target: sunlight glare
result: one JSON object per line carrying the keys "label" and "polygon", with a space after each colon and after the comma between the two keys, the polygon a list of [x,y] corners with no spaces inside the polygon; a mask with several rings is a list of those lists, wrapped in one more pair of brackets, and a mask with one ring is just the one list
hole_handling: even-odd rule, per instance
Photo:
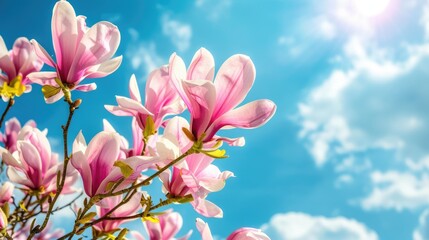
{"label": "sunlight glare", "polygon": [[389,4],[390,0],[355,0],[355,4],[360,13],[366,16],[370,17],[374,17],[379,15],[382,14]]}

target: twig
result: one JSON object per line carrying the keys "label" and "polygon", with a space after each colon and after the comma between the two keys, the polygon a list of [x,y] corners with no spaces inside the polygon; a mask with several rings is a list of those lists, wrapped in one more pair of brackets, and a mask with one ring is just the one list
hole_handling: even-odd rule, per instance
{"label": "twig", "polygon": [[13,105],[14,103],[15,102],[13,98],[10,98],[8,102],[8,104],[2,115],[0,119],[0,129],[1,129],[3,122],[8,112]]}

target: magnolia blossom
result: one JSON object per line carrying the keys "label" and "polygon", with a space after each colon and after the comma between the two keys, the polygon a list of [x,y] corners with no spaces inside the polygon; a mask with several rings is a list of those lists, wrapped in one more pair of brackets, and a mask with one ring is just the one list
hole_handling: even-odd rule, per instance
{"label": "magnolia blossom", "polygon": [[[179,238],[175,238],[175,236],[180,230],[183,224],[183,220],[180,214],[169,209],[169,210],[163,212],[165,213],[156,217],[159,221],[159,222],[144,221],[144,225],[149,237],[149,240],[171,240],[169,239],[178,240],[185,240],[189,239],[189,238],[192,233],[192,229],[184,236]],[[140,233],[136,231],[132,231],[131,234],[135,240],[146,240]]]}
{"label": "magnolia blossom", "polygon": [[[140,176],[140,172],[148,168],[160,160],[156,157],[137,156],[126,158],[124,151],[121,151],[121,139],[120,135],[114,132],[106,131],[98,133],[90,142],[88,146],[81,132],[77,136],[73,144],[73,152],[71,160],[72,165],[79,171],[83,181],[85,191],[88,196],[105,193],[113,184],[122,179],[126,179],[118,186],[118,190],[134,181]],[[127,169],[130,171],[128,176],[122,172]]]}
{"label": "magnolia blossom", "polygon": [[[133,215],[137,213],[141,208],[140,201],[143,193],[137,193],[131,197],[127,204],[123,205],[114,211],[111,215],[109,216],[113,218],[118,217],[125,217]],[[97,216],[101,217],[105,216],[108,212],[119,204],[122,200],[124,196],[113,196],[103,200],[103,207],[97,206]],[[94,226],[97,230],[104,233],[108,233],[117,230],[119,226],[128,220],[105,220],[98,223]]]}
{"label": "magnolia blossom", "polygon": [[221,190],[225,186],[225,182],[229,177],[234,176],[232,172],[227,171],[221,172],[216,166],[210,163],[215,159],[200,153],[189,156],[178,166],[173,167],[172,172],[168,170],[160,174],[160,178],[163,183],[163,192],[167,194],[170,197],[183,197],[190,194],[194,198],[191,203],[196,211],[206,217],[223,217],[223,210],[211,202],[205,199],[210,192],[216,192]]}
{"label": "magnolia blossom", "polygon": [[[4,149],[1,149],[3,162],[8,166],[7,175],[11,181],[22,185],[30,190],[45,193],[55,192],[56,188],[57,172],[63,170],[63,163],[58,163],[58,154],[52,152],[51,147],[45,133],[36,128],[27,125],[22,128],[18,134],[17,139],[17,150],[11,154],[11,153]],[[69,193],[74,192],[72,185],[76,179],[74,172],[70,169],[67,173],[66,181],[63,189],[63,193]]]}
{"label": "magnolia blossom", "polygon": [[42,72],[30,74],[29,78],[36,83],[43,85],[48,85],[52,86],[45,89],[45,97],[47,102],[50,103],[57,101],[63,96],[59,83],[70,90],[90,91],[96,88],[96,83],[86,84],[79,84],[86,78],[98,78],[106,76],[115,71],[119,66],[122,60],[122,56],[111,59],[118,47],[120,42],[120,34],[118,28],[109,22],[104,21],[100,22],[89,28],[86,25],[86,17],[82,16],[76,16],[75,12],[71,4],[66,1],[61,0],[56,3],[53,10],[52,23],[52,36],[55,54],[57,63],[56,63],[42,46],[33,38],[32,42],[39,58],[48,65],[55,68],[56,72]]}
{"label": "magnolia blossom", "polygon": [[2,230],[7,227],[8,223],[8,221],[7,217],[1,208],[0,209],[0,230]]}
{"label": "magnolia blossom", "polygon": [[[270,240],[270,238],[264,233],[259,229],[249,228],[240,228],[235,231],[228,236],[226,240]],[[213,240],[213,238],[210,230],[209,225],[202,220],[198,218],[196,220],[196,226],[202,237],[202,240]]]}
{"label": "magnolia blossom", "polygon": [[3,184],[0,188],[0,207],[4,205],[5,203],[12,202],[12,196],[14,188],[14,185],[10,182],[6,181],[8,182],[4,182]]}
{"label": "magnolia blossom", "polygon": [[8,101],[9,97],[20,96],[22,93],[31,91],[30,82],[27,75],[31,73],[40,71],[43,65],[42,61],[38,59],[30,42],[25,37],[21,37],[16,40],[11,51],[8,51],[5,45],[3,38],[0,35],[0,70],[4,73],[0,73],[0,93],[4,101]]}
{"label": "magnolia blossom", "polygon": [[164,66],[151,72],[146,83],[145,99],[145,103],[143,106],[135,75],[132,75],[130,79],[129,88],[130,98],[117,96],[116,99],[118,106],[105,105],[106,109],[112,113],[119,116],[132,116],[136,118],[137,122],[141,129],[145,129],[147,119],[150,115],[154,122],[154,129],[157,130],[161,125],[165,116],[173,114],[181,114],[185,109],[185,107],[173,85],[171,85],[167,67]]}
{"label": "magnolia blossom", "polygon": [[214,60],[210,52],[202,47],[194,56],[188,70],[180,57],[174,54],[170,57],[169,72],[172,82],[188,108],[191,115],[191,131],[195,139],[205,143],[215,140],[223,140],[233,145],[242,145],[242,139],[227,139],[214,136],[218,130],[226,128],[256,128],[266,123],[273,115],[276,109],[276,105],[271,101],[266,99],[254,101],[237,108],[236,107],[242,102],[252,86],[255,78],[255,69],[253,63],[249,57],[244,55],[235,55],[229,58],[220,68],[214,80]]}
{"label": "magnolia blossom", "polygon": [[[16,151],[16,147],[18,134],[21,129],[21,125],[17,118],[13,118],[5,122],[5,132],[4,134],[0,134],[0,142],[2,142],[7,150],[12,153]],[[32,120],[30,120],[23,126],[30,126],[34,128],[36,127],[36,123]]]}

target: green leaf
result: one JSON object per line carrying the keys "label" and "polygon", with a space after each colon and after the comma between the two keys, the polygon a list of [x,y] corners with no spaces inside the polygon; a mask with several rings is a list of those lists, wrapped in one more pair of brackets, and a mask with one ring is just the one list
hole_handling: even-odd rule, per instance
{"label": "green leaf", "polygon": [[83,217],[80,219],[79,219],[78,223],[83,224],[90,222],[97,214],[95,212],[92,212],[88,213]]}
{"label": "green leaf", "polygon": [[152,116],[148,115],[146,119],[145,126],[143,133],[143,137],[147,139],[149,136],[153,135],[157,132],[156,130],[154,121]]}
{"label": "green leaf", "polygon": [[228,156],[226,155],[226,151],[222,149],[215,149],[217,150],[209,151],[200,151],[203,153],[208,156],[215,158],[227,158]]}
{"label": "green leaf", "polygon": [[61,88],[59,87],[49,86],[51,85],[46,85],[42,87],[42,92],[45,98],[49,98],[57,94],[61,91]]}
{"label": "green leaf", "polygon": [[159,219],[153,216],[145,216],[147,217],[143,217],[141,218],[143,222],[145,221],[149,221],[153,223],[159,223]]}
{"label": "green leaf", "polygon": [[132,175],[134,171],[133,168],[132,168],[127,164],[122,161],[116,161],[114,164],[114,166],[119,167],[123,176],[126,178],[127,178]]}

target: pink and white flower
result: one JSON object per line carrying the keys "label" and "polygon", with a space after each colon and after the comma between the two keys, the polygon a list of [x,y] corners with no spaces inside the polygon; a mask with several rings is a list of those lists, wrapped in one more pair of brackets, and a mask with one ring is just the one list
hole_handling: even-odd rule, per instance
{"label": "pink and white flower", "polygon": [[[110,214],[110,218],[123,217],[127,217],[136,214],[141,208],[140,200],[141,200],[142,193],[137,193],[132,196],[130,200],[124,205],[123,205]],[[110,197],[103,200],[103,206],[97,206],[97,213],[100,218],[104,216],[115,207],[123,200],[123,196],[113,196],[115,197]],[[102,232],[107,233],[117,230],[119,226],[128,220],[105,220],[98,223],[93,227]]]}
{"label": "pink and white flower", "polygon": [[202,47],[194,56],[187,71],[183,61],[178,55],[174,54],[170,57],[169,72],[172,81],[178,92],[188,108],[191,115],[191,131],[195,139],[204,143],[216,140],[222,140],[227,142],[232,145],[238,145],[242,144],[242,139],[228,139],[215,136],[219,129],[234,128],[256,128],[266,123],[273,115],[276,109],[276,105],[271,101],[266,99],[253,101],[237,108],[236,107],[242,102],[252,86],[255,78],[255,71],[254,64],[248,56],[242,55],[235,55],[229,58],[220,68],[214,80],[214,59],[210,52]]}
{"label": "pink and white flower", "polygon": [[[158,222],[144,221],[144,225],[147,232],[150,240],[163,240],[176,239],[175,237],[181,228],[183,224],[183,220],[180,214],[169,209],[164,214],[157,216]],[[178,240],[187,240],[193,232],[189,231],[185,236],[178,238]]]}
{"label": "pink and white flower", "polygon": [[12,198],[14,187],[14,186],[11,182],[7,181],[3,183],[3,184],[0,188],[0,207],[4,205],[5,203],[12,202]]}
{"label": "pink and white flower", "polygon": [[118,116],[134,116],[141,129],[145,129],[148,116],[151,116],[155,124],[155,129],[158,129],[161,125],[165,117],[169,115],[181,114],[185,109],[183,102],[174,87],[170,82],[170,79],[167,66],[163,66],[151,72],[146,83],[145,99],[145,103],[143,106],[135,75],[132,75],[130,79],[129,88],[130,98],[117,96],[116,99],[118,106],[105,105],[105,108],[112,113]]}
{"label": "pink and white flower", "polygon": [[[4,134],[0,134],[0,142],[4,143],[4,148],[5,148],[11,153],[12,153],[17,150],[16,149],[17,140],[18,134],[21,129],[21,125],[17,118],[13,118],[5,122],[5,132]],[[34,128],[36,128],[36,123],[32,120],[28,121],[24,126],[30,126]]]}
{"label": "pink and white flower", "polygon": [[[241,228],[236,230],[228,236],[226,240],[270,240],[270,238],[264,233],[259,229],[251,228]],[[213,237],[210,230],[209,225],[199,218],[197,218],[196,221],[196,226],[202,237],[202,240],[213,240]]]}
{"label": "pink and white flower", "polygon": [[43,65],[42,61],[38,59],[31,44],[27,38],[21,37],[16,40],[11,51],[8,51],[2,37],[0,35],[0,87],[3,100],[6,101],[11,97],[20,95],[24,92],[31,92],[31,82],[27,76],[31,73],[40,71]]}
{"label": "pink and white flower", "polygon": [[[141,175],[141,171],[149,168],[155,163],[160,160],[156,157],[137,156],[126,158],[125,152],[121,150],[121,138],[119,133],[104,131],[97,134],[87,145],[82,133],[79,133],[73,144],[73,152],[71,160],[72,165],[79,171],[83,181],[85,191],[88,196],[92,196],[104,193],[108,190],[109,184],[113,184],[121,179],[125,179],[118,188],[118,190],[136,180]],[[125,177],[120,168],[114,165],[118,161],[120,161],[124,164],[129,166],[133,171],[130,176]]]}
{"label": "pink and white flower", "polygon": [[86,84],[79,84],[86,78],[99,78],[104,77],[114,72],[120,65],[122,60],[122,56],[111,59],[118,47],[120,42],[120,33],[117,27],[109,22],[103,21],[97,23],[90,28],[86,26],[86,17],[82,16],[76,16],[75,12],[71,4],[67,1],[61,0],[56,3],[53,10],[52,23],[52,37],[56,59],[56,63],[43,47],[34,39],[31,41],[38,56],[43,62],[50,66],[55,68],[56,72],[42,72],[30,74],[29,78],[36,83],[43,85],[50,85],[57,89],[52,96],[48,96],[46,100],[49,104],[58,100],[64,95],[55,79],[57,78],[64,86],[70,90],[89,91],[96,89],[96,83]]}
{"label": "pink and white flower", "polygon": [[[29,190],[41,192],[42,194],[54,192],[56,191],[56,182],[57,172],[63,170],[63,163],[58,162],[58,154],[52,152],[50,144],[46,136],[46,132],[43,132],[36,128],[27,125],[22,128],[18,134],[17,139],[17,150],[11,154],[8,150],[2,149],[2,158],[4,163],[8,166],[7,173],[10,180],[11,181],[22,185]],[[76,179],[76,173],[72,170],[68,170],[67,175],[66,182],[63,189],[63,193],[70,193],[74,192],[72,185]]]}
{"label": "pink and white flower", "polygon": [[218,167],[210,163],[215,159],[200,153],[188,156],[184,162],[174,167],[172,171],[168,170],[160,174],[160,179],[163,183],[163,192],[170,197],[183,197],[190,194],[194,198],[191,203],[196,211],[206,217],[223,217],[223,211],[213,203],[205,199],[209,193],[220,191],[225,185],[225,181],[230,177],[234,176],[232,172],[227,171],[221,172]]}

